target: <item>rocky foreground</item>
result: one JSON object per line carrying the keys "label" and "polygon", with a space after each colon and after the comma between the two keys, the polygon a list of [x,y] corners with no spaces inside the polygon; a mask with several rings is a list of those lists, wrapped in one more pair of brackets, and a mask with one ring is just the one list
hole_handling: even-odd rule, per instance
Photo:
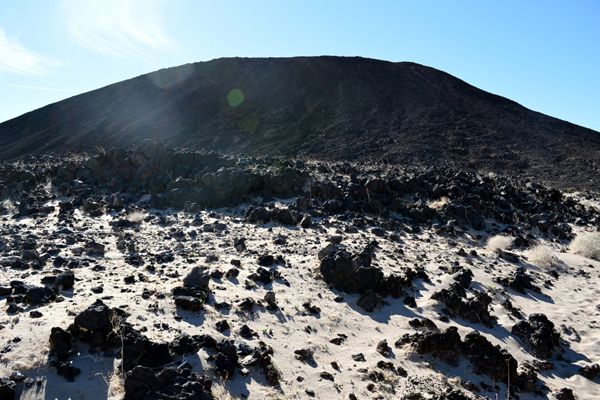
{"label": "rocky foreground", "polygon": [[45,156],[0,165],[1,194],[0,293],[5,312],[0,317],[0,399],[211,399],[234,398],[269,399],[429,399],[518,398],[595,399],[600,391],[600,250],[570,244],[584,235],[594,238],[600,228],[600,199],[597,193],[568,194],[530,182],[448,169],[410,170],[375,164],[327,163],[298,159],[250,158],[147,146],[132,151],[110,150],[93,155]]}

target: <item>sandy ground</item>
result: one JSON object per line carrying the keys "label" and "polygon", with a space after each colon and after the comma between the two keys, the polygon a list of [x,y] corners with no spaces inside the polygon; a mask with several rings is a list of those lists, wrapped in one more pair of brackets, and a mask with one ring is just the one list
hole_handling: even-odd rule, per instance
{"label": "sandy ground", "polygon": [[[66,328],[77,314],[99,298],[109,305],[122,308],[131,314],[128,321],[155,341],[169,341],[179,333],[196,334],[206,333],[218,338],[225,337],[214,328],[217,321],[226,319],[232,328],[225,336],[235,338],[243,323],[259,333],[258,338],[274,348],[274,362],[282,376],[281,389],[267,386],[258,370],[223,383],[216,380],[215,398],[286,399],[307,399],[306,390],[313,390],[317,399],[347,399],[351,392],[359,398],[398,399],[413,393],[422,393],[425,398],[447,386],[467,381],[492,384],[488,378],[472,374],[468,362],[453,368],[429,357],[411,354],[408,349],[395,349],[391,362],[409,371],[406,378],[390,375],[371,392],[364,371],[375,368],[377,361],[386,359],[374,349],[383,338],[391,345],[404,334],[415,332],[407,323],[413,317],[429,317],[441,328],[456,325],[462,335],[475,329],[510,352],[520,362],[534,359],[509,332],[516,321],[499,303],[506,297],[492,278],[496,276],[507,276],[515,267],[485,248],[485,240],[477,231],[452,239],[425,230],[418,234],[400,231],[398,241],[376,236],[369,229],[344,234],[346,222],[333,219],[317,222],[316,227],[308,229],[270,225],[259,226],[245,223],[240,209],[201,213],[202,225],[217,222],[227,225],[223,231],[203,232],[192,216],[181,213],[166,213],[167,225],[144,221],[137,228],[115,231],[109,224],[113,217],[93,218],[76,211],[73,229],[106,245],[106,254],[75,270],[76,282],[73,290],[61,292],[64,300],[39,307],[42,318],[30,318],[28,310],[15,316],[2,314],[0,336],[0,376],[8,376],[17,370],[36,382],[22,391],[21,399],[120,399],[123,393],[115,358],[87,353],[85,345],[73,363],[83,371],[74,382],[68,382],[47,365],[49,331],[54,325]],[[526,315],[542,311],[555,325],[565,342],[563,357],[566,361],[555,360],[555,369],[539,376],[552,391],[565,387],[572,388],[580,399],[600,399],[600,385],[576,374],[576,367],[600,361],[600,263],[568,253],[565,244],[551,243],[560,261],[558,279],[552,278],[547,269],[523,262],[541,287],[543,294],[521,294],[507,290],[508,298]],[[400,299],[386,298],[386,304],[369,314],[356,305],[357,296],[330,290],[319,276],[317,254],[335,234],[343,236],[343,244],[358,251],[374,239],[379,243],[375,263],[387,272],[399,271],[404,267],[423,266],[431,279],[431,283],[415,282],[416,308],[407,308]],[[241,272],[237,279],[211,280],[214,301],[234,304],[246,297],[261,300],[268,289],[275,292],[281,310],[272,312],[262,308],[251,315],[220,311],[209,305],[200,314],[176,310],[169,293],[193,266],[200,265],[224,272],[231,268],[231,260],[241,260]],[[497,292],[492,311],[499,323],[491,328],[458,319],[447,324],[438,320],[440,305],[429,297],[452,279],[440,269],[457,264],[470,268],[474,274],[474,286]],[[257,257],[263,254],[282,255],[287,263],[276,267],[290,285],[277,281],[267,285],[245,286],[246,277],[257,268]],[[21,233],[34,232],[40,236],[39,244],[57,245],[48,235],[61,227],[54,213],[47,218],[15,220],[4,216],[2,225],[15,224]],[[136,268],[124,262],[124,254],[117,249],[118,236],[129,232],[147,265]],[[0,280],[4,285],[14,278],[39,285],[41,277],[53,269],[50,263],[43,272],[0,270]],[[154,273],[147,270],[152,255],[167,250],[175,252],[175,261],[168,264],[157,264]],[[212,375],[206,353],[202,351],[185,359],[199,371]],[[294,358],[294,349],[313,348],[315,364],[304,363]],[[497,391],[477,393],[484,398],[506,399],[506,388],[503,382]],[[247,251],[239,252],[233,246],[234,238],[246,237]],[[75,246],[64,246],[61,253],[65,258],[79,257]],[[322,309],[318,315],[307,314],[302,305],[306,301]],[[478,251],[477,257],[465,257],[457,254],[459,248]],[[348,337],[341,345],[331,344],[330,340],[341,334]],[[320,378],[322,371],[332,373],[334,382]],[[362,352],[367,360],[359,363],[351,357]],[[124,276],[136,276],[136,284],[125,284]],[[104,293],[94,294],[91,288],[103,285]],[[153,294],[147,299],[141,298],[144,288]],[[523,393],[521,399],[537,398]],[[343,294],[343,302],[334,300]],[[526,257],[526,252],[514,251]]]}

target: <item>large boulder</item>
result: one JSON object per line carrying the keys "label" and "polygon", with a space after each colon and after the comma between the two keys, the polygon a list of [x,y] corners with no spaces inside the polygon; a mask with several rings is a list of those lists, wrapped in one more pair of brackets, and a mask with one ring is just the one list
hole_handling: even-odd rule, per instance
{"label": "large boulder", "polygon": [[560,334],[555,330],[554,325],[544,314],[531,314],[526,321],[521,321],[514,325],[511,331],[512,334],[517,337],[525,343],[529,351],[535,356],[542,359],[549,359],[552,355],[554,351],[560,344]]}
{"label": "large boulder", "polygon": [[200,311],[203,307],[204,304],[208,299],[210,292],[209,286],[210,276],[204,268],[196,266],[186,276],[183,281],[183,286],[176,287],[171,291],[176,305],[179,308],[190,311]]}
{"label": "large boulder", "polygon": [[50,350],[49,354],[55,358],[60,361],[64,361],[68,359],[74,352],[72,344],[73,339],[71,333],[68,332],[59,327],[52,327],[49,342],[50,346]]}
{"label": "large boulder", "polygon": [[73,271],[68,270],[70,271],[64,271],[57,275],[55,280],[54,283],[57,287],[61,287],[64,291],[65,290],[73,288],[75,281],[75,276],[73,272]]}
{"label": "large boulder", "polygon": [[462,343],[460,336],[456,327],[448,327],[445,332],[433,331],[418,332],[412,335],[406,334],[395,343],[395,347],[401,347],[404,345],[410,344],[418,354],[430,354],[451,364],[456,364],[459,357]]}
{"label": "large boulder", "polygon": [[185,364],[176,368],[165,368],[156,373],[152,369],[142,366],[137,366],[126,374],[124,383],[125,393],[124,400],[162,400],[166,399],[175,400],[211,400],[214,398],[211,392],[211,380],[193,373],[190,364]]}
{"label": "large boulder", "polygon": [[271,211],[264,207],[253,207],[248,210],[246,214],[246,218],[247,222],[254,223],[263,224],[269,222],[271,219]]}
{"label": "large boulder", "polygon": [[199,289],[208,290],[209,288],[210,276],[206,270],[207,269],[197,266],[196,266],[184,277],[183,284],[184,287],[195,288]]}
{"label": "large boulder", "polygon": [[136,330],[131,327],[131,325],[125,323],[120,326],[119,333],[122,343],[122,366],[125,371],[129,371],[138,366],[142,366],[155,369],[164,367],[173,361],[170,351],[168,342],[163,343],[153,342]]}
{"label": "large boulder", "polygon": [[73,323],[69,326],[68,330],[73,336],[77,337],[93,346],[101,346],[115,344],[111,342],[116,339],[111,334],[116,331],[125,319],[127,314],[123,311],[119,309],[114,309],[104,304],[101,300],[98,300],[85,310],[76,316]]}
{"label": "large boulder", "polygon": [[511,381],[515,383],[517,376],[518,361],[506,350],[497,345],[494,345],[478,332],[474,331],[467,334],[462,345],[462,351],[465,357],[472,363],[475,373],[482,374],[492,377],[495,381],[504,382]]}
{"label": "large boulder", "polygon": [[11,380],[4,378],[0,378],[0,399],[7,400],[15,400],[16,398],[15,383]]}
{"label": "large boulder", "polygon": [[29,285],[21,281],[12,281],[10,284],[12,291],[11,301],[22,303],[33,306],[37,306],[49,303],[57,299],[55,288]]}
{"label": "large boulder", "polygon": [[321,258],[320,271],[325,281],[337,289],[351,293],[364,293],[370,289],[380,288],[384,278],[383,271],[379,268],[372,266],[366,266],[346,250],[342,248],[337,248]]}

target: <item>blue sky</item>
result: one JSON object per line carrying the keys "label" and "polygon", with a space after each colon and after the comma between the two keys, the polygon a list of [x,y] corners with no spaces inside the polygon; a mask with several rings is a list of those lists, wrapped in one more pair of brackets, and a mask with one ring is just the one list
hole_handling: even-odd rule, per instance
{"label": "blue sky", "polygon": [[0,122],[55,101],[164,67],[228,56],[356,55],[395,61],[414,61],[446,71],[482,89],[508,97],[532,109],[600,131],[600,1],[591,0],[565,1],[483,1],[432,1],[276,0],[228,1],[174,0],[20,0],[0,2]]}

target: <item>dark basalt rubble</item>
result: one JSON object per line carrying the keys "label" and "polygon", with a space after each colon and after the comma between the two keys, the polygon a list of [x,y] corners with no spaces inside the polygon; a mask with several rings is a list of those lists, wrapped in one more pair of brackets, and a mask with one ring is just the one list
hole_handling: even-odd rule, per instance
{"label": "dark basalt rubble", "polygon": [[561,388],[555,395],[556,399],[559,400],[576,400],[575,396],[572,389],[566,388]]}
{"label": "dark basalt rubble", "polygon": [[474,331],[469,333],[462,340],[456,327],[450,327],[442,332],[437,330],[406,334],[395,343],[395,347],[400,348],[409,344],[417,354],[429,354],[451,365],[456,365],[462,357],[470,362],[475,373],[488,376],[497,382],[510,383],[511,390],[535,391],[544,390],[534,374],[533,378],[525,372],[520,372],[517,360],[505,350],[498,345],[494,345],[478,332]]}
{"label": "dark basalt rubble", "polygon": [[250,207],[246,213],[246,221],[253,223],[259,223],[264,224],[270,221],[284,225],[295,225],[299,224],[303,227],[310,227],[311,224],[309,215],[303,215],[296,208],[296,210],[288,208],[278,207],[266,208],[268,207]]}
{"label": "dark basalt rubble", "polygon": [[420,354],[431,354],[451,364],[455,364],[457,361],[461,344],[461,339],[456,327],[451,327],[442,332],[436,331],[431,331],[419,332],[411,335],[407,334],[393,344],[398,348],[408,344],[411,344],[416,352]]}
{"label": "dark basalt rubble", "polygon": [[[76,351],[74,347],[77,340],[87,344],[91,352],[100,351],[106,354],[113,354],[121,358],[122,370],[126,372],[131,371],[134,367],[139,366],[155,369],[163,368],[173,361],[173,357],[170,352],[168,343],[156,343],[151,341],[126,322],[127,313],[117,308],[110,308],[100,300],[98,300],[76,316],[72,324],[65,330],[58,327],[53,327],[50,339],[50,350],[51,364],[55,366],[59,375],[66,375],[65,377],[72,380],[79,371],[67,361]],[[127,387],[127,377],[125,383]]]}
{"label": "dark basalt rubble", "polygon": [[[127,321],[127,313],[98,301],[76,316],[69,328],[51,328],[49,363],[68,380],[77,379],[77,351],[81,349],[120,359],[127,399],[164,398],[177,399],[212,398],[210,379],[226,380],[248,375],[253,367],[261,371],[263,380],[272,387],[286,381],[273,362],[273,348],[264,342],[271,334],[250,322],[260,314],[283,319],[296,312],[296,317],[317,321],[329,316],[316,299],[304,299],[293,308],[279,290],[294,283],[291,265],[296,262],[288,247],[293,232],[317,235],[309,251],[320,249],[317,276],[333,289],[336,303],[351,297],[338,292],[358,294],[357,307],[372,313],[386,300],[411,318],[407,325],[418,333],[403,337],[396,346],[412,345],[418,354],[430,354],[451,364],[463,359],[471,364],[473,372],[503,383],[509,380],[515,391],[540,391],[536,370],[525,363],[518,365],[512,356],[475,331],[461,338],[454,327],[440,331],[430,319],[418,318],[423,304],[419,290],[440,283],[439,277],[420,266],[421,258],[406,268],[404,251],[412,257],[410,245],[403,249],[402,242],[432,232],[449,242],[453,267],[440,266],[440,271],[453,273],[451,284],[431,296],[441,304],[440,322],[458,318],[487,327],[497,324],[491,310],[493,291],[474,281],[470,268],[484,268],[509,278],[496,278],[497,283],[518,292],[538,291],[543,279],[522,267],[526,259],[506,251],[491,265],[482,266],[476,250],[453,247],[460,235],[482,241],[488,233],[478,231],[488,227],[515,236],[515,249],[531,247],[541,237],[562,243],[573,235],[569,225],[600,226],[597,213],[557,191],[533,183],[444,169],[404,169],[388,166],[317,162],[303,159],[251,158],[181,150],[158,152],[151,147],[128,151],[112,150],[92,156],[54,158],[50,156],[0,166],[0,193],[16,205],[18,212],[9,218],[29,217],[40,224],[43,216],[57,210],[59,225],[51,240],[74,250],[72,255],[59,255],[61,250],[38,245],[44,238],[17,233],[0,242],[0,264],[9,271],[34,277],[39,286],[16,280],[0,286],[0,296],[6,297],[9,314],[27,311],[32,318],[48,314],[33,309],[78,293],[82,279],[78,267],[109,274],[114,273],[101,262],[109,248],[108,240],[78,231],[72,214],[79,209],[87,216],[112,216],[105,228],[117,238],[116,245],[130,271],[117,277],[125,292],[137,292],[143,300],[168,298],[177,305],[176,322],[220,312],[216,328],[225,338],[176,330],[174,340],[157,343],[147,337],[146,327],[137,329]],[[515,325],[512,332],[532,356],[550,360],[559,345],[558,333],[547,319],[533,315]],[[220,241],[206,252],[189,252],[185,246],[147,250],[137,234],[147,224],[157,224],[167,238],[186,244],[203,237],[218,237]],[[355,362],[368,362],[371,383],[386,381],[386,373],[404,376],[393,362],[394,354],[383,338],[377,338],[376,356],[391,359],[374,363],[366,352]],[[224,223],[218,211],[187,219],[185,231],[166,207],[179,208],[179,215],[190,216],[207,207],[233,206],[250,202],[233,212],[232,223]],[[279,231],[267,242],[277,250],[255,250],[252,236],[236,232],[236,224],[266,232]],[[208,355],[206,372],[196,373],[182,359],[201,350]],[[177,281],[170,294],[144,287],[149,277]],[[242,284],[249,293],[223,302],[218,294],[231,284]],[[390,243],[397,245],[395,258],[404,265],[387,273],[379,259],[390,259]],[[337,372],[322,371],[322,379],[337,383],[345,366],[339,359],[330,366]],[[349,333],[328,334],[331,346],[347,346],[353,341]],[[304,346],[291,355],[310,365],[318,361]],[[220,247],[236,252],[230,261],[219,253]],[[53,191],[43,191],[38,182],[53,181]],[[104,281],[85,290],[102,294]],[[126,218],[130,212],[143,214],[144,221]],[[580,374],[596,378],[591,365]],[[50,210],[45,203],[55,199],[58,209]],[[172,328],[167,323],[154,325],[164,332]],[[378,241],[361,242],[365,232]],[[199,312],[206,308],[209,312],[197,316],[179,311]],[[461,391],[440,398],[462,398]],[[508,299],[503,304],[520,316]],[[295,197],[293,201],[277,201],[278,197]],[[182,266],[191,272],[184,276],[178,268]],[[315,277],[311,268],[305,279]],[[308,334],[318,331],[307,325]]]}
{"label": "dark basalt rubble", "polygon": [[182,309],[190,311],[198,311],[202,310],[204,305],[208,299],[210,292],[209,286],[210,276],[204,268],[198,267],[194,267],[183,280],[183,286],[175,287],[172,291],[172,293],[176,306]]}
{"label": "dark basalt rubble", "polygon": [[14,400],[17,398],[17,394],[15,391],[15,383],[9,379],[4,378],[0,378],[0,398],[3,399],[10,400]]}
{"label": "dark basalt rubble", "polygon": [[[35,215],[45,202],[58,194],[74,198],[68,203],[60,203],[61,212],[70,213],[75,206],[101,213],[111,208],[125,207],[148,194],[148,204],[161,208],[172,207],[190,210],[200,207],[235,205],[259,196],[267,198],[301,196],[286,208],[265,206],[248,209],[247,220],[263,223],[273,221],[286,225],[297,224],[310,215],[354,213],[398,214],[411,223],[447,226],[447,222],[466,228],[481,229],[491,220],[526,228],[536,228],[544,235],[564,239],[572,236],[567,223],[584,223],[600,226],[600,219],[571,198],[557,195],[557,191],[532,182],[523,182],[501,177],[483,176],[450,168],[425,169],[370,165],[356,165],[346,162],[328,164],[300,159],[285,160],[273,157],[253,158],[223,155],[212,152],[165,149],[161,146],[148,144],[133,150],[114,149],[89,156],[74,155],[70,157],[39,156],[18,162],[0,164],[0,193],[3,198],[11,198],[28,215]],[[53,181],[56,194],[49,194],[41,189],[39,182]],[[447,200],[441,208],[432,209],[427,204],[442,197]],[[101,249],[89,248],[94,254]]]}
{"label": "dark basalt rubble", "polygon": [[[211,380],[207,377],[193,373],[190,365],[178,361],[180,356],[203,349],[211,353],[209,359],[213,365],[215,375],[223,379],[231,379],[236,372],[248,367],[259,366],[266,380],[270,385],[278,386],[281,374],[272,362],[273,349],[262,341],[255,347],[225,339],[219,341],[208,335],[179,335],[170,342],[153,342],[127,322],[128,314],[117,308],[110,308],[99,299],[96,302],[75,317],[74,322],[65,330],[59,327],[52,328],[50,339],[50,364],[56,367],[58,374],[69,380],[74,380],[80,370],[69,360],[77,354],[76,346],[78,342],[87,343],[90,352],[101,352],[106,355],[112,355],[121,359],[121,369],[124,373],[125,399],[212,399]],[[193,271],[184,282],[190,286],[207,283],[202,274]],[[253,333],[251,339],[257,334]]]}
{"label": "dark basalt rubble", "polygon": [[0,398],[2,399],[11,400],[16,400],[15,382],[6,378],[0,378]]}
{"label": "dark basalt rubble", "polygon": [[211,390],[212,382],[204,377],[195,374],[189,364],[184,364],[177,367],[171,367],[165,368],[157,372],[150,368],[142,366],[137,366],[127,372],[124,385],[125,391],[125,400],[161,400],[165,399],[180,400],[210,400],[214,399]]}
{"label": "dark basalt rubble", "polygon": [[512,289],[520,293],[526,293],[528,289],[535,292],[539,292],[541,291],[539,287],[535,285],[533,277],[521,266],[518,266],[515,270],[509,277],[501,278],[497,278],[496,282],[504,286]]}
{"label": "dark basalt rubble", "polygon": [[51,329],[50,340],[49,338],[50,350],[49,355],[55,357],[59,361],[64,361],[76,353],[73,347],[73,338],[70,332],[59,327],[54,327]]}
{"label": "dark basalt rubble", "polygon": [[93,347],[100,347],[113,346],[117,344],[117,338],[116,334],[123,325],[124,321],[127,316],[127,313],[117,308],[111,308],[104,304],[101,300],[98,300],[76,316],[73,323],[67,328],[73,337],[78,338],[87,343]]}
{"label": "dark basalt rubble", "polygon": [[560,344],[560,334],[555,330],[554,325],[544,314],[531,314],[526,321],[521,321],[514,325],[511,331],[512,334],[522,340],[530,352],[537,357],[543,359],[549,359]]}
{"label": "dark basalt rubble", "polygon": [[40,286],[36,286],[30,285],[18,280],[15,280],[10,282],[11,291],[6,300],[9,305],[21,304],[27,306],[38,306],[57,300],[58,291],[56,287]]}
{"label": "dark basalt rubble", "polygon": [[591,364],[581,367],[579,370],[579,374],[583,376],[588,379],[592,380],[597,379],[600,375],[600,364]]}
{"label": "dark basalt rubble", "polygon": [[319,269],[324,281],[338,290],[350,293],[357,293],[361,295],[356,304],[368,312],[373,311],[381,302],[385,296],[391,296],[397,298],[403,295],[406,290],[411,287],[412,281],[418,278],[426,281],[428,278],[424,271],[420,270],[406,269],[402,275],[392,274],[385,276],[381,268],[371,265],[377,244],[371,242],[362,252],[353,255],[342,246],[337,244],[331,244],[319,252],[320,265]]}
{"label": "dark basalt rubble", "polygon": [[377,288],[381,286],[384,280],[384,276],[383,271],[379,268],[370,265],[372,256],[369,252],[364,252],[357,255],[353,255],[345,249],[336,245],[331,245],[320,251],[319,255],[320,263],[320,271],[325,282],[333,285],[336,289],[351,293],[363,293],[370,289]]}
{"label": "dark basalt rubble", "polygon": [[487,294],[479,291],[473,291],[471,298],[466,295],[470,287],[473,275],[471,271],[467,269],[461,269],[455,274],[453,283],[447,288],[433,294],[432,299],[439,301],[444,305],[443,311],[453,316],[458,316],[472,322],[479,323],[489,327],[493,326],[496,320],[490,313],[489,307],[492,302],[492,298]]}

